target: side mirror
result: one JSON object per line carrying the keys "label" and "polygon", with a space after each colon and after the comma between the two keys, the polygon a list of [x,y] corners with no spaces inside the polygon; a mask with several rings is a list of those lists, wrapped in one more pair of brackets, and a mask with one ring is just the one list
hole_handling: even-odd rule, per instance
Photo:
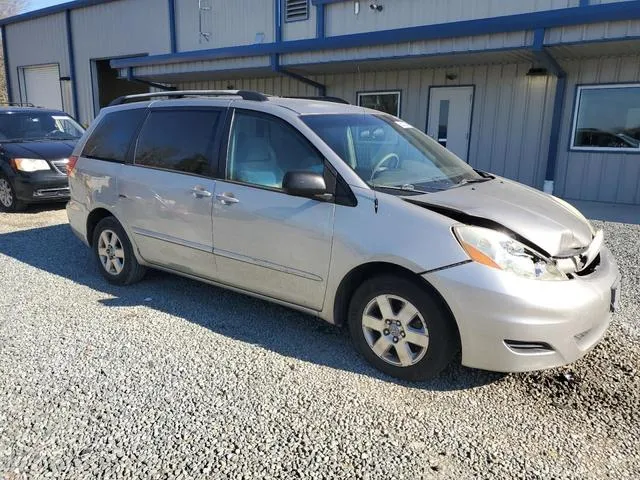
{"label": "side mirror", "polygon": [[325,181],[323,175],[313,172],[295,171],[291,171],[286,173],[283,179],[283,190],[287,193],[291,195],[306,197],[317,197],[318,199],[327,200],[333,197],[328,193]]}

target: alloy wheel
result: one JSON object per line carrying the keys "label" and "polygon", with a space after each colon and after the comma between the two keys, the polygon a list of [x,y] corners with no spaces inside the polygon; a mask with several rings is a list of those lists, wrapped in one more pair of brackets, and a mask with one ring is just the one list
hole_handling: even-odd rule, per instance
{"label": "alloy wheel", "polygon": [[98,242],[98,255],[101,263],[106,272],[112,275],[118,275],[123,271],[125,260],[125,254],[123,246],[117,234],[111,230],[106,229],[100,234]]}
{"label": "alloy wheel", "polygon": [[403,367],[409,367],[419,362],[426,354],[429,344],[429,335],[425,320],[416,307],[404,298],[393,295],[378,295],[369,302],[365,308],[362,317],[362,327],[366,341],[373,352],[380,358],[391,365]]}
{"label": "alloy wheel", "polygon": [[12,189],[8,181],[4,178],[0,178],[0,202],[4,207],[9,208],[13,205],[13,194]]}

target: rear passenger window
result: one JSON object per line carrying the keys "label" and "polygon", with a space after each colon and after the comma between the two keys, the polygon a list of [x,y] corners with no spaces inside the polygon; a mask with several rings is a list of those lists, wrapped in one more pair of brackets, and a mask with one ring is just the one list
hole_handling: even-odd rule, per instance
{"label": "rear passenger window", "polygon": [[147,110],[143,108],[118,111],[107,114],[100,122],[95,129],[88,140],[82,152],[82,156],[102,160],[124,163],[130,145],[141,122],[146,114]]}
{"label": "rear passenger window", "polygon": [[227,179],[272,188],[282,188],[282,183],[285,173],[292,171],[305,171],[323,174],[324,170],[324,159],[298,131],[287,123],[273,116],[240,110],[236,110],[231,131],[227,162]]}
{"label": "rear passenger window", "polygon": [[210,175],[212,171],[211,166],[220,112],[216,110],[200,110],[192,111],[168,110],[166,111],[153,111],[147,119],[140,133],[136,150],[135,163],[139,165],[201,175]]}

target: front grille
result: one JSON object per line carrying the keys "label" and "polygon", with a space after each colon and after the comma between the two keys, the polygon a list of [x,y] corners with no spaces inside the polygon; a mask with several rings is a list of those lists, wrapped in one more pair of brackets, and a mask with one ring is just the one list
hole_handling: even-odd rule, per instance
{"label": "front grille", "polygon": [[33,197],[45,197],[49,198],[64,197],[68,197],[70,193],[69,187],[61,187],[63,188],[40,189],[33,192]]}
{"label": "front grille", "polygon": [[61,160],[55,160],[51,162],[54,167],[55,170],[62,174],[67,175],[67,169],[68,159],[63,159]]}

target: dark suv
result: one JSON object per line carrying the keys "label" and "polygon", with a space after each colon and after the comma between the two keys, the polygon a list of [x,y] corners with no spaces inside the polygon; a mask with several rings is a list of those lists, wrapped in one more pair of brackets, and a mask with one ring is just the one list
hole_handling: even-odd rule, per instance
{"label": "dark suv", "polygon": [[30,203],[46,201],[66,201],[69,197],[69,191],[66,164],[78,139],[82,136],[84,129],[65,112],[34,107],[16,106],[0,106],[0,211],[19,211]]}

